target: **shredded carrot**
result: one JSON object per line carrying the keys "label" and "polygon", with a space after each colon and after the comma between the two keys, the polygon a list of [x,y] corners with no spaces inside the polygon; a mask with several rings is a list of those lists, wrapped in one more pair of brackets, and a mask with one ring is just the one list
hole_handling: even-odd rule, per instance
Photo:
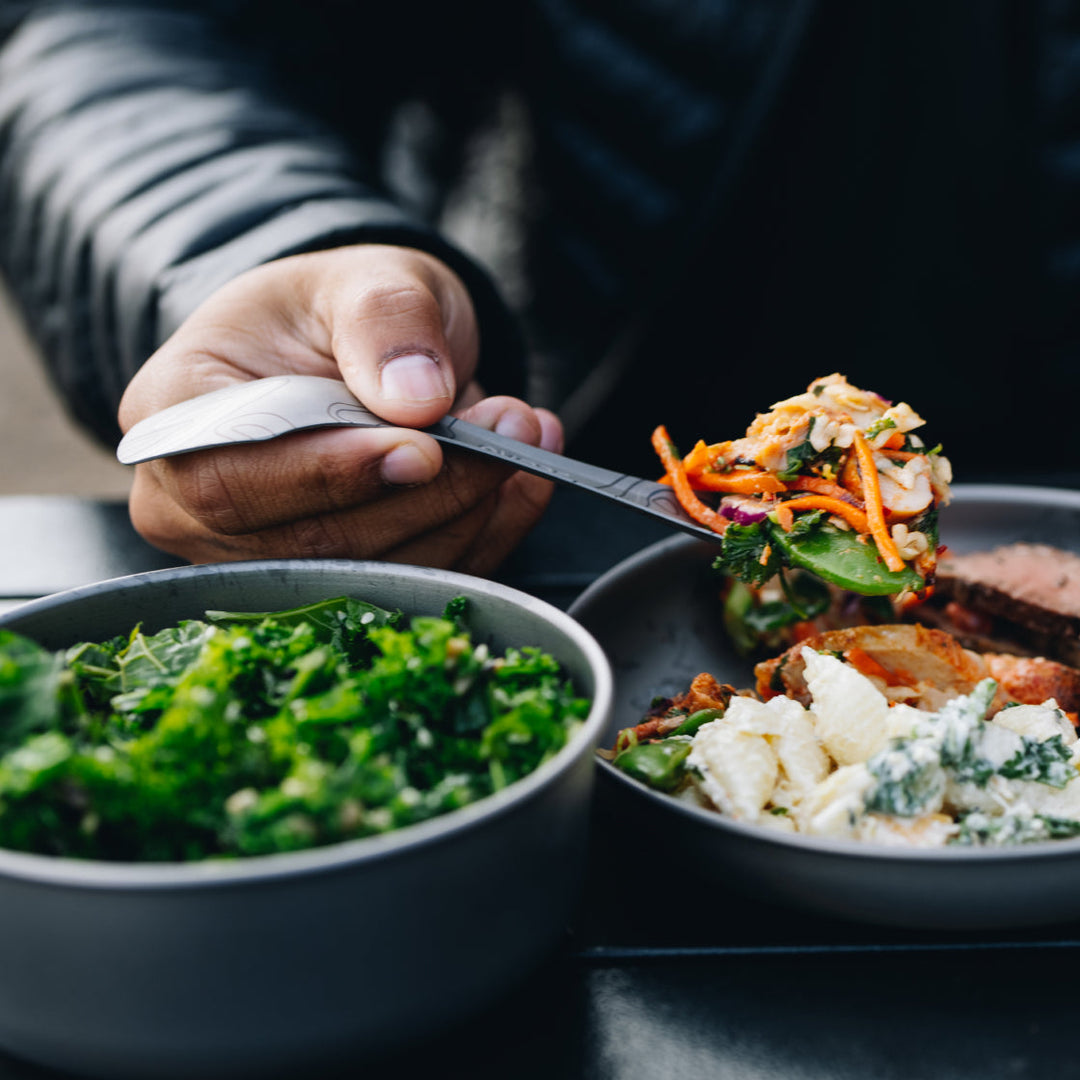
{"label": "shredded carrot", "polygon": [[[866,533],[871,531],[866,513],[848,502],[825,495],[805,495],[778,504],[777,511],[782,506],[788,511],[821,509],[844,519],[860,533]],[[778,517],[782,527],[784,522]]]}
{"label": "shredded carrot", "polygon": [[[693,449],[682,460],[682,465],[690,485],[694,490],[746,494],[774,494],[786,491],[786,485],[769,472],[748,469],[719,472],[713,470],[712,463],[715,459],[715,452],[723,448],[724,444],[707,445],[700,439]],[[668,484],[672,482],[666,473],[658,482]]]}
{"label": "shredded carrot", "polygon": [[904,433],[895,430],[884,443],[883,448],[891,450],[898,450],[902,449],[905,439]]}
{"label": "shredded carrot", "polygon": [[861,500],[857,500],[855,495],[847,489],[836,483],[819,477],[809,476],[799,476],[793,481],[789,483],[789,489],[809,491],[821,495],[829,496],[855,505],[857,501],[861,510]]}
{"label": "shredded carrot", "polygon": [[886,525],[878,475],[872,452],[863,434],[856,428],[854,436],[854,443],[858,464],[858,471],[862,484],[866,509],[866,517],[870,532],[889,571],[898,572],[905,568],[905,564]]}
{"label": "shredded carrot", "polygon": [[785,532],[790,532],[792,528],[794,520],[794,516],[791,508],[788,503],[782,502],[775,507],[775,511],[777,522]]}
{"label": "shredded carrot", "polygon": [[659,425],[652,434],[652,445],[659,456],[681,506],[695,520],[721,535],[729,523],[715,511],[700,501],[692,490],[682,463],[664,425]]}
{"label": "shredded carrot", "polygon": [[889,684],[893,681],[892,673],[860,647],[855,646],[843,651],[843,658],[863,675],[876,676]]}
{"label": "shredded carrot", "polygon": [[887,668],[860,647],[856,646],[843,651],[843,657],[862,674],[879,678],[889,686],[914,686],[917,680],[904,670]]}
{"label": "shredded carrot", "polygon": [[714,451],[720,447],[712,447],[699,439],[692,449],[683,459],[683,465],[689,475],[711,467],[714,459]]}
{"label": "shredded carrot", "polygon": [[900,606],[902,611],[907,612],[919,606],[923,603],[930,599],[934,592],[934,586],[931,585],[918,592],[905,594],[901,601]]}
{"label": "shredded carrot", "polygon": [[718,443],[708,444],[699,439],[691,450],[683,459],[683,464],[689,474],[698,471],[716,468],[719,461],[722,465],[725,455],[731,450],[732,444],[731,440]]}
{"label": "shredded carrot", "polygon": [[856,454],[849,454],[841,471],[839,478],[840,484],[861,500],[865,497],[859,473]]}
{"label": "shredded carrot", "polygon": [[765,493],[778,493],[786,490],[785,484],[770,473],[759,471],[751,471],[720,473],[709,470],[693,471],[687,469],[688,480],[695,489],[703,490],[746,494]]}
{"label": "shredded carrot", "polygon": [[910,451],[899,450],[898,449],[887,448],[879,451],[891,459],[901,461],[907,461],[919,457],[924,457],[925,455]]}

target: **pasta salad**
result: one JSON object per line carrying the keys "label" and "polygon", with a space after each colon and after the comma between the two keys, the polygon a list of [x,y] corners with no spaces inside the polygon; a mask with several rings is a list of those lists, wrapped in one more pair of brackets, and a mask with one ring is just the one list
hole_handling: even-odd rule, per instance
{"label": "pasta salad", "polygon": [[789,833],[916,847],[1009,845],[1080,836],[1080,746],[1072,720],[1052,697],[1037,704],[1010,701],[994,678],[981,678],[968,692],[923,699],[921,707],[890,698],[879,683],[837,654],[804,645],[798,648],[805,688],[802,701],[782,693],[768,699],[737,693],[703,674],[675,705],[643,724],[621,732],[612,759],[616,767],[648,785],[735,820]]}

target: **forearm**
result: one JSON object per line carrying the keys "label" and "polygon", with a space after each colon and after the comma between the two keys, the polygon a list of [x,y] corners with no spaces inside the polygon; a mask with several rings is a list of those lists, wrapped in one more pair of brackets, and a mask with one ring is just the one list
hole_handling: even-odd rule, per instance
{"label": "forearm", "polygon": [[484,350],[512,364],[518,347],[509,316],[483,272],[393,203],[362,156],[308,110],[284,100],[260,56],[238,52],[211,14],[122,5],[90,10],[81,4],[32,12],[15,30],[0,56],[0,257],[5,275],[61,389],[79,418],[104,439],[116,439],[115,412],[122,390],[140,365],[206,297],[247,269],[289,254],[358,242],[390,243],[427,250],[451,265],[468,285],[482,325]]}

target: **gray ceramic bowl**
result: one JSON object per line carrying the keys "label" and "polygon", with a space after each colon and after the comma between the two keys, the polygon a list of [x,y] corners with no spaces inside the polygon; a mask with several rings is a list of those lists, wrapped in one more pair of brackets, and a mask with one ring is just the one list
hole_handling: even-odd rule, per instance
{"label": "gray ceramic bowl", "polygon": [[0,618],[0,624],[55,647],[126,632],[139,620],[151,631],[210,609],[269,610],[346,594],[415,614],[436,614],[457,594],[472,598],[471,625],[495,647],[534,644],[554,654],[594,706],[585,724],[559,754],[527,778],[470,807],[390,834],[303,852],[214,863],[141,865],[69,860],[0,851],[0,1048],[37,1062],[78,1072],[137,1077],[188,1077],[271,1069],[293,1075],[348,1052],[372,1053],[439,1030],[484,1007],[536,965],[557,943],[572,912],[583,873],[594,747],[610,713],[612,686],[607,659],[591,636],[561,611],[515,590],[468,576],[384,563],[298,560],[187,567],[115,579],[34,601]]}
{"label": "gray ceramic bowl", "polygon": [[[600,770],[628,831],[643,830],[683,860],[691,873],[713,880],[721,889],[731,887],[829,915],[888,925],[957,929],[1035,925],[1080,918],[1080,838],[1004,849],[903,849],[783,834],[740,823],[652,791],[601,759]],[[616,674],[615,707],[602,743],[611,747],[618,729],[638,722],[654,697],[677,694],[702,670],[742,688],[754,685],[751,666],[733,652],[721,623],[718,582],[710,567],[717,551],[710,542],[677,537],[652,546],[608,572],[580,597],[570,610],[603,644]],[[1043,542],[1080,552],[1080,492],[995,486],[957,486],[954,503],[941,513],[941,540],[955,551],[981,550],[1016,541]]]}

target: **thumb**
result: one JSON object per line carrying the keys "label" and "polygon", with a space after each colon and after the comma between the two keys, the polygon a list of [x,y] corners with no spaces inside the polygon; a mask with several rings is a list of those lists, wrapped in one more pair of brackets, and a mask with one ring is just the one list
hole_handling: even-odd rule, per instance
{"label": "thumb", "polygon": [[362,402],[387,421],[404,426],[422,427],[437,421],[450,409],[459,387],[468,382],[477,363],[478,337],[474,312],[467,290],[455,273],[433,257],[416,251],[378,246],[356,250],[358,257],[335,268],[328,313],[333,356],[347,384]]}

